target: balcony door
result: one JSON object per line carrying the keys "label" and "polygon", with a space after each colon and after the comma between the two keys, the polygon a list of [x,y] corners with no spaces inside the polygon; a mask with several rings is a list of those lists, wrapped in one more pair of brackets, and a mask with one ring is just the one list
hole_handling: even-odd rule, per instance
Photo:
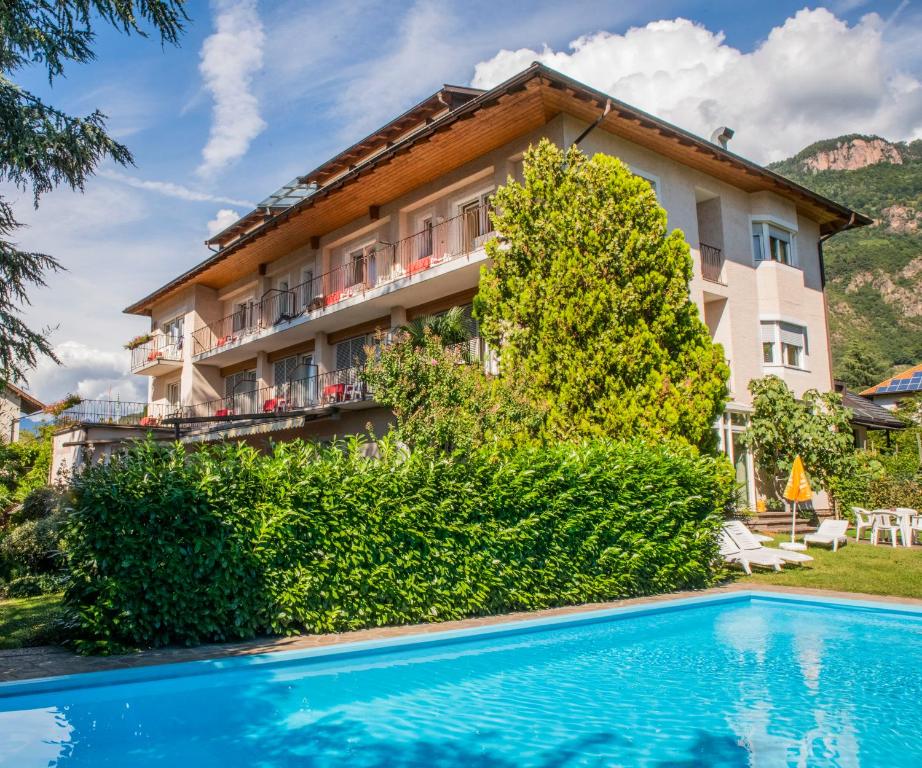
{"label": "balcony door", "polygon": [[480,246],[479,238],[487,234],[491,229],[488,211],[488,202],[493,191],[482,194],[460,206],[461,226],[461,247],[463,253],[468,253]]}

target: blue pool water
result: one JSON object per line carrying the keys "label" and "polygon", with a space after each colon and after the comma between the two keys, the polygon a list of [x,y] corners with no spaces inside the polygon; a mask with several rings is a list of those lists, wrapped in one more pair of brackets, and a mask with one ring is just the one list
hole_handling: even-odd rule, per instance
{"label": "blue pool water", "polygon": [[901,612],[865,605],[739,595],[594,616],[592,620],[532,623],[515,631],[448,633],[398,644],[355,644],[344,651],[307,652],[80,676],[51,682],[0,686],[0,766],[254,766],[265,768],[284,766],[440,766],[451,768],[526,766],[922,766],[922,612]]}

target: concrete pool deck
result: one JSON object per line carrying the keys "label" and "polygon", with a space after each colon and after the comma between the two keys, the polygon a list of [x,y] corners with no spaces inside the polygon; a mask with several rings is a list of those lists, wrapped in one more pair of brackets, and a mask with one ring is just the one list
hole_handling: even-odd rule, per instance
{"label": "concrete pool deck", "polygon": [[241,642],[203,645],[190,648],[174,647],[142,651],[124,655],[97,657],[80,656],[66,649],[54,646],[43,646],[0,651],[0,682],[11,682],[46,677],[112,670],[285,651],[302,650],[368,640],[379,640],[453,630],[482,627],[511,622],[571,615],[591,611],[651,604],[679,599],[731,594],[742,592],[756,592],[868,601],[884,604],[922,607],[922,600],[826,590],[736,583],[715,588],[588,604],[435,623],[366,629],[343,633],[264,638]]}

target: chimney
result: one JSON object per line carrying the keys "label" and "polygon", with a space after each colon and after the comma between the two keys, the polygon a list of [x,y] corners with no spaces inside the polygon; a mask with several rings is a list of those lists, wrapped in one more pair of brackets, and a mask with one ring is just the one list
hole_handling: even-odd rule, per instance
{"label": "chimney", "polygon": [[734,135],[734,131],[726,126],[720,126],[712,133],[711,138],[712,143],[716,143],[722,148],[726,149],[729,141]]}

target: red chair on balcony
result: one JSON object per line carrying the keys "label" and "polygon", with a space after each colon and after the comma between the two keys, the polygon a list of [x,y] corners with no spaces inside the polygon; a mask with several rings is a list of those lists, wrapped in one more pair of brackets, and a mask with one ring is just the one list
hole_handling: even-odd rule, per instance
{"label": "red chair on balcony", "polygon": [[215,410],[215,417],[222,418],[234,415],[232,410],[228,408],[223,408]]}
{"label": "red chair on balcony", "polygon": [[330,403],[341,402],[344,398],[346,385],[342,383],[325,386],[323,390],[323,401],[326,403]]}
{"label": "red chair on balcony", "polygon": [[159,420],[155,417],[149,416],[145,416],[139,421],[139,426],[144,427],[155,427],[159,425]]}
{"label": "red chair on balcony", "polygon": [[232,335],[228,335],[219,338],[216,343],[216,347],[222,347],[226,345],[235,341],[237,337]]}
{"label": "red chair on balcony", "polygon": [[335,291],[328,294],[327,295],[324,300],[324,306],[329,306],[333,304],[338,303],[343,297],[343,291]]}
{"label": "red chair on balcony", "polygon": [[264,402],[263,411],[265,413],[277,413],[287,410],[287,403],[285,398],[272,398]]}
{"label": "red chair on balcony", "polygon": [[156,360],[162,358],[162,351],[155,350],[150,352],[147,356],[147,361],[151,362]]}
{"label": "red chair on balcony", "polygon": [[408,266],[407,271],[409,275],[414,275],[429,268],[431,264],[431,257],[427,256],[412,262]]}

